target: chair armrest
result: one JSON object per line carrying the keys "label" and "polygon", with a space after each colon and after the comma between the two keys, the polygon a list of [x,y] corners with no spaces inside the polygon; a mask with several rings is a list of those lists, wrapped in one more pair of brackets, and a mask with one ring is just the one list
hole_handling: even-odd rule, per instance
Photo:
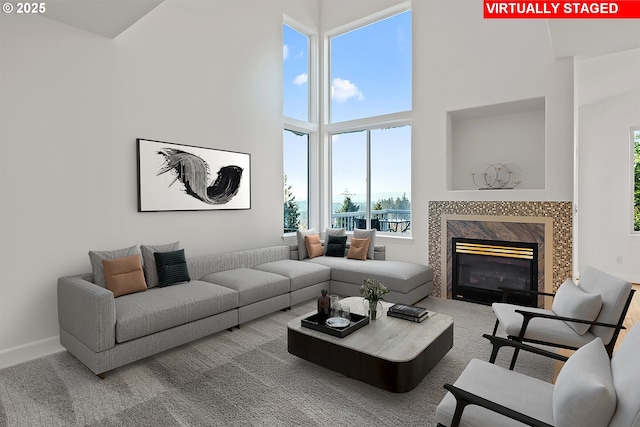
{"label": "chair armrest", "polygon": [[503,347],[509,347],[519,349],[564,362],[568,361],[568,357],[563,355],[526,344],[521,342],[508,339],[487,334],[483,334],[483,337],[489,340],[493,347],[489,362],[494,363],[499,350]]}
{"label": "chair armrest", "polygon": [[515,312],[521,314],[524,318],[523,322],[518,339],[522,339],[524,336],[529,323],[533,318],[543,318],[550,319],[559,320],[567,322],[571,322],[587,324],[594,326],[598,326],[609,327],[620,330],[623,329],[627,329],[623,325],[613,324],[586,320],[547,314],[548,313],[539,313],[516,309]]}
{"label": "chair armrest", "polygon": [[452,394],[456,400],[456,407],[450,427],[459,427],[464,409],[469,405],[475,405],[480,406],[489,410],[533,427],[554,427],[546,423],[486,399],[450,384],[445,384],[444,388]]}
{"label": "chair armrest", "polygon": [[60,327],[75,337],[94,352],[100,352],[115,346],[115,332],[116,316],[114,296],[112,292],[86,280],[82,276],[60,277],[57,284],[58,294],[58,316]]}
{"label": "chair armrest", "polygon": [[529,290],[507,287],[501,286],[497,288],[502,291],[502,298],[501,302],[508,302],[509,296],[513,293],[520,293],[537,295],[554,297],[556,293],[551,293],[533,290]]}

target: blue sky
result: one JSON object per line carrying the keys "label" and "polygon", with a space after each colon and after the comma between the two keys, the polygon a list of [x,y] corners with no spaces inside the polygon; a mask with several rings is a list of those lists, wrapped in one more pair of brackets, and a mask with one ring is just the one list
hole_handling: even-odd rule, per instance
{"label": "blue sky", "polygon": [[[337,122],[407,110],[411,110],[411,12],[406,12],[333,38],[331,42],[331,122]],[[405,193],[410,196],[410,127],[400,129],[375,131],[372,138],[372,199]],[[308,120],[308,59],[307,37],[285,25],[283,30],[284,84],[284,115],[305,121]],[[334,199],[342,199],[345,188],[354,193],[353,200],[364,200],[366,184],[364,174],[364,133],[334,135],[333,186]],[[285,147],[290,155],[285,155],[285,167],[289,181],[298,200],[305,200],[307,196],[296,191],[298,187],[303,187],[305,165],[298,160],[298,155],[306,157],[306,151],[295,152],[295,143],[285,134]]]}

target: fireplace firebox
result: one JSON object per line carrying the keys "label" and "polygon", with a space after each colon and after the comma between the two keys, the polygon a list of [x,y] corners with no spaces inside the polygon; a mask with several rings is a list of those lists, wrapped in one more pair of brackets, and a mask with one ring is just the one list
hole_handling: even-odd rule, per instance
{"label": "fireplace firebox", "polygon": [[[489,305],[494,302],[501,301],[502,295],[501,287],[507,287],[525,290],[538,290],[538,247],[537,243],[512,242],[458,238],[452,238],[452,286],[453,298]],[[509,301],[516,304],[534,307],[538,306],[538,298],[534,295],[522,293],[513,294]]]}

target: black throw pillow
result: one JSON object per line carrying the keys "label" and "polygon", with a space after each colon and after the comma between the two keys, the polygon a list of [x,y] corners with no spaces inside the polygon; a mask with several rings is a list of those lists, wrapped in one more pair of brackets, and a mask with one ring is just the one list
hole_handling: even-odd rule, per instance
{"label": "black throw pillow", "polygon": [[154,252],[158,274],[159,282],[159,287],[164,287],[179,283],[191,281],[190,280],[183,248],[179,250],[170,252]]}
{"label": "black throw pillow", "polygon": [[340,257],[344,257],[345,248],[347,239],[347,236],[329,236],[327,244],[327,251],[325,255],[327,256]]}

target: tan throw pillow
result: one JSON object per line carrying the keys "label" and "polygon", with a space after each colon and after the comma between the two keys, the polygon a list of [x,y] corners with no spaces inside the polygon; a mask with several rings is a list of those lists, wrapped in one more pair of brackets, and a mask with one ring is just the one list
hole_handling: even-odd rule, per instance
{"label": "tan throw pillow", "polygon": [[319,234],[314,234],[312,235],[308,235],[304,236],[305,245],[307,252],[309,258],[312,258],[324,255],[322,244],[320,240]]}
{"label": "tan throw pillow", "polygon": [[365,230],[361,229],[354,229],[353,233],[353,237],[361,239],[369,239],[370,243],[367,252],[367,258],[374,259],[374,249],[375,245],[376,229],[369,229]]}
{"label": "tan throw pillow", "polygon": [[112,291],[115,297],[146,290],[147,288],[143,272],[141,260],[141,256],[138,254],[122,258],[112,259],[105,259],[102,261],[106,286],[108,290]]}
{"label": "tan throw pillow", "polygon": [[367,252],[369,248],[370,244],[370,239],[351,238],[350,247],[347,256],[348,259],[367,260]]}

